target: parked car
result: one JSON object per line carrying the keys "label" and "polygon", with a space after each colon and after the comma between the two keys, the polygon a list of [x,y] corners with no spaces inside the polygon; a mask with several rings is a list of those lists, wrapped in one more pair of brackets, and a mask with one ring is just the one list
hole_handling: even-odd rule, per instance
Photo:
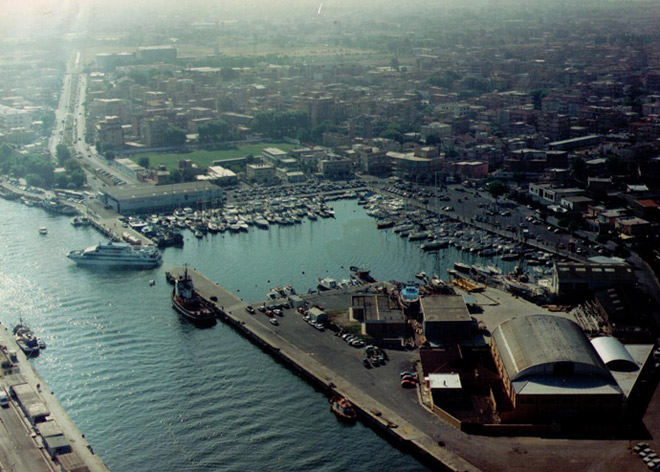
{"label": "parked car", "polygon": [[415,388],[417,385],[417,383],[418,382],[407,379],[405,379],[401,381],[401,387],[406,388]]}

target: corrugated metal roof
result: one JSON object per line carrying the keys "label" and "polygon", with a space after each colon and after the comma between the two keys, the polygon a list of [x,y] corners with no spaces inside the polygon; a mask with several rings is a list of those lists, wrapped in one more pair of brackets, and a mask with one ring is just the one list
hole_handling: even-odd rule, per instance
{"label": "corrugated metal roof", "polygon": [[529,315],[531,316],[515,317],[500,324],[493,332],[493,337],[509,377],[513,381],[522,379],[525,375],[544,370],[543,367],[552,368],[552,364],[565,363],[571,363],[575,366],[575,373],[579,372],[600,375],[606,378],[612,378],[600,357],[580,328],[575,322],[559,316],[545,315]]}
{"label": "corrugated metal roof", "polygon": [[424,314],[424,323],[439,321],[442,322],[471,322],[470,315],[464,300],[461,296],[455,295],[435,295],[426,297],[420,299],[421,305],[421,309]]}
{"label": "corrugated metal roof", "polygon": [[555,273],[561,283],[567,280],[610,281],[620,281],[635,280],[635,276],[631,267],[626,264],[595,264],[567,262],[569,263],[555,263]]}
{"label": "corrugated metal roof", "polygon": [[116,200],[120,200],[178,194],[186,194],[201,193],[209,191],[216,191],[220,192],[221,188],[209,182],[203,181],[190,182],[175,184],[156,186],[148,184],[139,184],[109,187],[104,188],[103,192],[107,195]]}
{"label": "corrugated metal roof", "polygon": [[606,379],[592,378],[569,379],[555,378],[544,378],[542,382],[537,382],[533,380],[525,380],[517,381],[512,383],[517,395],[621,395],[622,392],[619,386],[614,382],[607,381]]}
{"label": "corrugated metal roof", "polygon": [[591,343],[605,364],[611,368],[623,368],[627,370],[636,370],[638,367],[635,361],[624,345],[616,338],[609,336],[605,336],[592,339]]}

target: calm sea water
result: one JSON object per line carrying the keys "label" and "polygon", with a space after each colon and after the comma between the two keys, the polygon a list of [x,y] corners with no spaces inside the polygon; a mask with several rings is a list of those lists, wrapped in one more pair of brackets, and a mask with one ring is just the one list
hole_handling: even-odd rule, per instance
{"label": "calm sea water", "polygon": [[[436,255],[423,253],[417,243],[409,243],[390,231],[377,231],[375,223],[355,201],[334,202],[337,218],[266,231],[255,229],[239,235],[214,235],[198,241],[188,232],[184,249],[166,249],[162,268],[149,271],[100,271],[78,267],[65,257],[67,252],[104,241],[93,228],[73,228],[66,217],[48,215],[40,209],[0,200],[0,320],[11,327],[22,317],[49,346],[33,364],[111,470],[245,471],[316,470],[356,471],[395,470],[399,472],[427,470],[413,458],[397,450],[361,424],[350,427],[340,424],[329,412],[325,397],[224,324],[203,331],[181,321],[169,304],[170,288],[163,279],[167,268],[188,263],[248,301],[262,301],[271,286],[293,284],[299,292],[315,286],[317,277],[348,278],[348,266],[369,267],[377,279],[411,280],[419,270],[444,276],[447,268],[462,256],[451,248]],[[40,225],[49,228],[47,237],[37,233]]]}

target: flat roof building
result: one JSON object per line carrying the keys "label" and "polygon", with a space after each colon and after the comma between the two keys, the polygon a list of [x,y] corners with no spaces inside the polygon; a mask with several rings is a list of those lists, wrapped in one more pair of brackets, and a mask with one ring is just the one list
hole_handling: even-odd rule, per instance
{"label": "flat roof building", "polygon": [[32,115],[29,111],[15,108],[3,105],[0,105],[0,129],[8,130],[14,128],[24,128],[29,129],[32,122]]}
{"label": "flat roof building", "polygon": [[404,153],[391,151],[386,154],[389,159],[393,174],[402,179],[411,180],[417,182],[432,181],[434,175],[442,169],[444,159],[439,156],[429,157],[418,156],[414,152]]}
{"label": "flat roof building", "polygon": [[178,208],[189,207],[200,207],[204,205],[216,205],[223,199],[223,191],[217,186],[209,182],[190,182],[178,184],[155,186],[144,184],[129,185],[104,188],[102,198],[104,204],[109,206],[118,213],[125,214],[153,213],[163,211],[170,211]]}
{"label": "flat roof building", "polygon": [[275,169],[272,165],[266,164],[248,164],[246,167],[246,177],[249,181],[263,184],[266,183],[272,183],[275,179]]}
{"label": "flat roof building", "polygon": [[275,147],[271,147],[262,149],[262,155],[266,161],[276,166],[281,166],[280,161],[289,157],[289,155],[287,152]]}
{"label": "flat roof building", "polygon": [[569,297],[576,294],[618,286],[634,286],[636,282],[636,277],[633,270],[628,264],[603,264],[568,262],[556,262],[553,268],[553,273],[551,289],[554,294],[560,297]]}
{"label": "flat roof building", "polygon": [[432,373],[427,376],[424,379],[431,394],[431,400],[432,406],[436,406],[442,408],[448,405],[460,402],[462,395],[462,385],[459,373]]}
{"label": "flat roof building", "polygon": [[89,472],[89,468],[83,462],[76,453],[72,452],[68,453],[61,453],[57,455],[57,461],[62,471],[63,472]]}
{"label": "flat roof building", "polygon": [[328,320],[328,316],[326,312],[321,309],[317,307],[312,307],[308,310],[308,314],[311,319],[316,323],[326,323]]}
{"label": "flat roof building", "polygon": [[275,172],[277,177],[283,182],[288,183],[294,183],[305,182],[306,178],[303,172],[299,170],[293,170],[286,168],[277,168]]}
{"label": "flat roof building", "polygon": [[139,47],[137,51],[137,58],[142,61],[147,63],[166,62],[174,62],[177,58],[177,50],[174,46],[166,45],[161,46],[147,46]]}
{"label": "flat roof building", "polygon": [[378,345],[395,347],[399,348],[403,346],[405,338],[411,334],[410,330],[410,326],[401,308],[397,302],[386,296],[378,295],[353,295],[349,312],[350,318],[361,323],[362,334],[372,336]]}
{"label": "flat roof building", "polygon": [[60,435],[64,434],[62,429],[57,422],[53,420],[48,420],[50,421],[45,421],[41,423],[37,424],[36,428],[38,433],[43,437],[47,437]]}
{"label": "flat roof building", "polygon": [[450,344],[459,344],[472,341],[472,320],[463,297],[454,295],[435,295],[421,298],[421,310],[423,314],[423,325],[424,335],[431,344],[445,345]]}
{"label": "flat roof building", "polygon": [[579,196],[583,194],[584,190],[577,188],[559,188],[549,184],[529,183],[529,194],[535,199],[546,204],[559,204],[565,198]]}
{"label": "flat roof building", "polygon": [[56,455],[71,453],[71,445],[68,439],[63,435],[56,435],[42,438],[43,443],[46,449],[53,459]]}
{"label": "flat roof building", "polygon": [[351,160],[338,158],[339,159],[321,159],[318,163],[318,171],[322,173],[325,178],[334,179],[338,179],[347,178],[352,175],[353,164]]}
{"label": "flat roof building", "polygon": [[136,163],[132,160],[128,158],[116,158],[113,162],[115,167],[124,173],[134,178],[138,178],[145,175],[147,171],[143,166]]}
{"label": "flat roof building", "polygon": [[598,145],[600,142],[600,136],[596,135],[587,135],[589,136],[584,136],[570,139],[552,142],[547,145],[550,150],[571,150]]}
{"label": "flat roof building", "polygon": [[40,422],[44,421],[50,414],[50,412],[37,393],[29,384],[25,383],[11,386],[11,393],[15,396],[22,411],[33,426]]}
{"label": "flat roof building", "polygon": [[207,175],[203,176],[198,176],[198,180],[207,180],[217,185],[232,185],[238,183],[238,178],[236,173],[229,169],[216,165],[208,167]]}

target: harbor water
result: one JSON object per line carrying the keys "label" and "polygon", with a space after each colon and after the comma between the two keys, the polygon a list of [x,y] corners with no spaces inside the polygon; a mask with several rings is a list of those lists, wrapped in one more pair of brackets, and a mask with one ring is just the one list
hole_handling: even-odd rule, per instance
{"label": "harbor water", "polygon": [[[184,249],[166,248],[163,267],[146,271],[104,271],[79,267],[65,257],[69,250],[84,248],[104,240],[93,228],[73,228],[66,217],[50,215],[40,209],[0,200],[0,213],[5,218],[0,230],[0,322],[12,327],[21,317],[49,346],[32,362],[110,470],[252,471],[284,470],[365,471],[381,470],[414,471],[427,469],[412,457],[397,450],[363,425],[345,426],[331,416],[326,398],[223,323],[209,329],[199,329],[182,321],[170,305],[171,286],[165,283],[165,272],[170,266],[189,264],[248,301],[262,301],[271,287],[292,284],[300,293],[315,287],[318,277],[349,278],[349,266],[368,267],[377,279],[410,281],[419,270],[446,277],[446,269],[466,256],[453,248],[430,254],[388,230],[377,230],[376,223],[355,200],[333,202],[337,217],[267,230],[253,228],[247,233],[209,235],[199,241],[187,231]],[[48,227],[48,235],[38,234],[41,226]]]}

